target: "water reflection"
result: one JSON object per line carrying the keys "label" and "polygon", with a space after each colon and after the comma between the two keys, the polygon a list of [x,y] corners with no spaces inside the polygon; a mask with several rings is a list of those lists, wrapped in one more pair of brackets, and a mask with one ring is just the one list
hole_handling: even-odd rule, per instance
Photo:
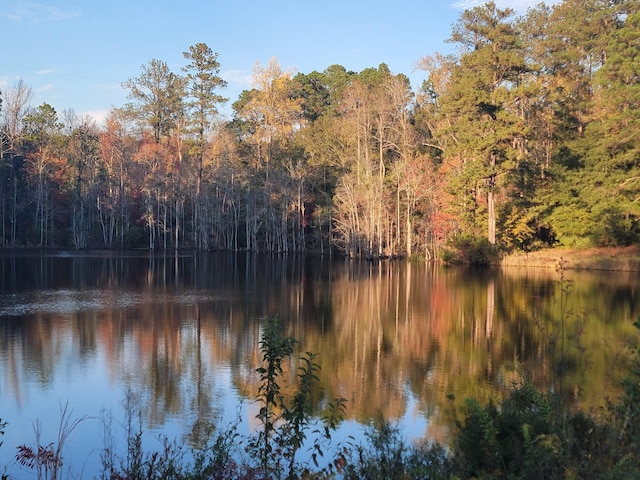
{"label": "water reflection", "polygon": [[[240,412],[249,429],[256,411],[252,402],[258,388],[260,318],[279,314],[288,333],[300,340],[301,351],[319,352],[322,369],[314,399],[319,412],[330,398],[348,398],[348,414],[353,421],[364,422],[381,411],[388,418],[401,419],[414,436],[426,435],[447,442],[451,425],[449,396],[459,403],[471,395],[483,401],[501,394],[522,374],[528,374],[541,388],[551,387],[555,378],[554,355],[549,353],[549,335],[558,319],[560,287],[556,272],[544,270],[489,270],[451,269],[401,262],[347,262],[316,258],[213,254],[163,256],[98,254],[88,255],[7,256],[0,260],[0,418],[10,422],[0,456],[0,466],[8,463],[17,444],[33,441],[30,423],[37,418],[56,422],[56,401],[69,399],[81,414],[96,415],[101,408],[118,411],[126,390],[132,388],[144,399],[144,425],[153,430],[202,435],[202,427],[219,415],[231,421],[237,413],[239,400],[246,400]],[[632,274],[567,272],[574,284],[566,305],[567,325],[582,329],[575,338],[581,344],[567,343],[562,386],[572,393],[570,399],[590,409],[615,390],[625,357],[624,343],[636,335],[632,324],[639,314],[638,281]],[[99,434],[86,429],[85,436],[91,435],[100,449]]]}

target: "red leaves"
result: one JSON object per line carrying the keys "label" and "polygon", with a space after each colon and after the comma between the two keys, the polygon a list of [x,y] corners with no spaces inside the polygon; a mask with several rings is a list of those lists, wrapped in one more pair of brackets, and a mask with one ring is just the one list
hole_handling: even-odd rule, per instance
{"label": "red leaves", "polygon": [[38,446],[37,451],[26,445],[21,445],[17,447],[18,452],[16,455],[16,459],[19,464],[30,469],[39,469],[44,468],[45,471],[57,469],[63,465],[62,458],[56,454],[51,443],[47,446]]}

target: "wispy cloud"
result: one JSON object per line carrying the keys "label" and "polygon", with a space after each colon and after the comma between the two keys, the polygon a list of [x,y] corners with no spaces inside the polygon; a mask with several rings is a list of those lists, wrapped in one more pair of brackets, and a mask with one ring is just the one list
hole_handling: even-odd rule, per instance
{"label": "wispy cloud", "polygon": [[237,85],[243,87],[250,87],[252,83],[253,73],[242,70],[229,70],[221,72],[221,77],[230,84]]}
{"label": "wispy cloud", "polygon": [[40,93],[41,93],[53,90],[55,88],[54,85],[55,84],[49,83],[35,89],[35,92]]}
{"label": "wispy cloud", "polygon": [[26,24],[36,24],[46,22],[52,22],[66,20],[75,18],[81,15],[81,10],[77,8],[69,9],[63,9],[55,6],[37,2],[21,1],[13,3],[13,9],[6,9],[9,11],[3,15],[12,22]]}
{"label": "wispy cloud", "polygon": [[36,71],[36,75],[40,76],[42,75],[46,75],[58,72],[59,74],[59,70],[57,69],[50,68],[48,69],[43,69]]}
{"label": "wispy cloud", "polygon": [[[540,3],[544,3],[550,5],[560,3],[561,0],[545,0],[542,2],[539,0],[495,0],[495,5],[502,9],[509,7],[519,13],[524,13],[529,8],[534,7]],[[469,9],[485,4],[487,0],[459,0],[452,3],[453,8],[462,10]]]}

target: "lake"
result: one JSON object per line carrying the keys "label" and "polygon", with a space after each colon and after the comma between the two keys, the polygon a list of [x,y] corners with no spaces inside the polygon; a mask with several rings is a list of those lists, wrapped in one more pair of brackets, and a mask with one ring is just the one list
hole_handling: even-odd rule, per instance
{"label": "lake", "polygon": [[0,418],[8,423],[0,450],[0,468],[22,479],[36,476],[14,462],[17,445],[35,445],[34,426],[39,428],[43,445],[56,441],[61,412],[66,404],[71,418],[87,417],[70,436],[63,455],[67,478],[91,478],[99,472],[106,420],[110,416],[117,449],[123,450],[124,442],[124,401],[134,399],[140,407],[147,449],[159,449],[158,434],[196,445],[202,436],[197,427],[213,420],[224,426],[239,422],[239,432],[249,434],[257,424],[255,399],[259,382],[261,319],[278,315],[286,334],[299,339],[298,353],[315,352],[321,368],[314,398],[318,412],[334,397],[347,398],[347,419],[336,434],[336,441],[362,437],[365,423],[379,413],[399,423],[408,440],[426,437],[447,443],[452,433],[452,409],[471,396],[483,401],[499,398],[525,375],[541,388],[556,389],[570,405],[590,410],[616,395],[629,358],[629,345],[639,337],[633,323],[640,315],[638,273],[563,270],[564,279],[553,269],[488,269],[454,268],[402,261],[359,262],[308,256],[276,256],[249,254],[182,254],[161,256],[144,253],[61,253],[0,256]]}

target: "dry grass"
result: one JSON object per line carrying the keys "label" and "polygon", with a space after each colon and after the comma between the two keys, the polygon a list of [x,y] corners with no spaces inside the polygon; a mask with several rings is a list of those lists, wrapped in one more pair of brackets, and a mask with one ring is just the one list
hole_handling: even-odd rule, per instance
{"label": "dry grass", "polygon": [[640,271],[640,245],[634,245],[629,247],[609,248],[569,249],[548,249],[534,252],[513,254],[501,259],[501,265],[506,266],[556,268],[561,259],[566,263],[565,267],[569,269],[586,270],[631,271]]}

